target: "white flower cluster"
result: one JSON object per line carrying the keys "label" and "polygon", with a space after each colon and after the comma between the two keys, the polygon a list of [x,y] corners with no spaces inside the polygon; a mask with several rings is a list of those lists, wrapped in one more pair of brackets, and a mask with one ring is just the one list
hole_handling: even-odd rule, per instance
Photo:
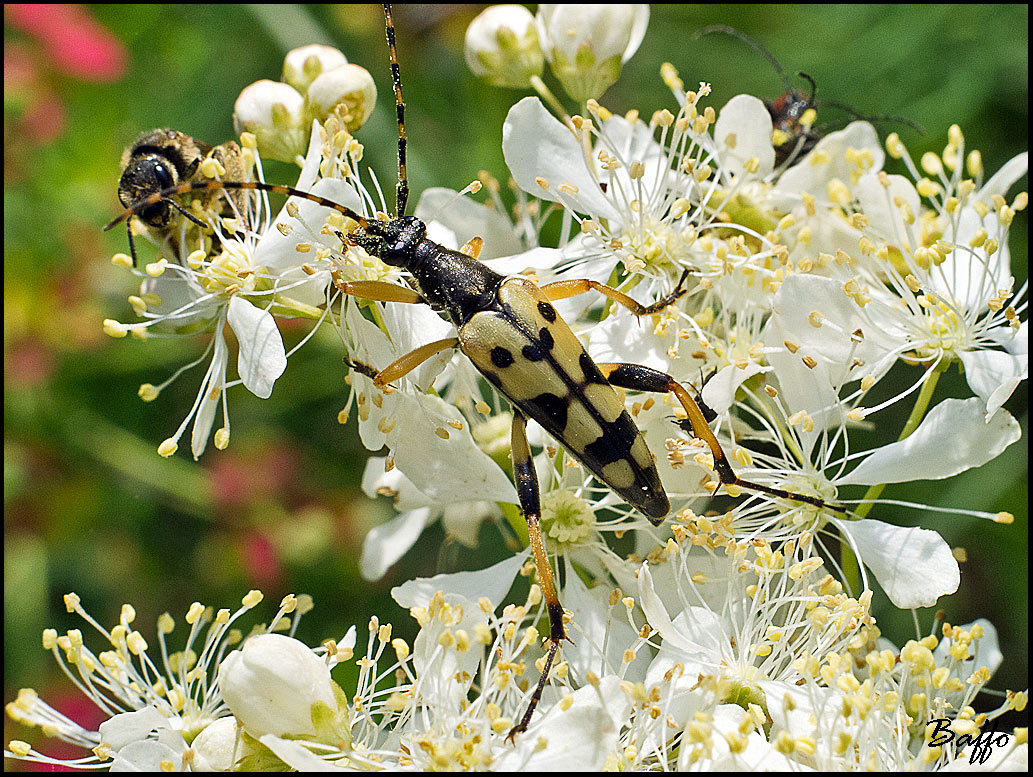
{"label": "white flower cluster", "polygon": [[[483,237],[482,261],[498,273],[527,275],[541,284],[587,279],[649,303],[687,278],[686,293],[656,314],[640,318],[590,292],[556,300],[556,307],[598,362],[641,364],[698,387],[730,466],[758,490],[723,486],[715,475],[714,449],[692,435],[682,407],[666,395],[630,395],[626,403],[654,456],[674,510],[665,525],[654,528],[534,425],[529,430],[542,496],[542,526],[569,635],[528,729],[507,742],[541,671],[542,593],[534,583],[522,605],[504,604],[514,581],[533,572],[527,549],[485,570],[409,582],[392,593],[421,626],[411,647],[374,619],[356,687],[342,691],[329,675],[334,663],[350,659],[355,635],[315,651],[282,635],[262,634],[227,654],[228,612],[216,616],[205,648],[154,668],[127,623],[105,634],[116,650],[94,657],[73,634],[44,639],[79,675],[73,679],[113,717],[98,733],[79,729],[26,691],[7,711],[95,752],[81,766],[280,769],[528,769],[895,770],[959,766],[980,751],[972,739],[1004,712],[1025,709],[1026,692],[1011,693],[995,713],[976,712],[972,701],[1002,660],[991,624],[944,625],[897,648],[882,639],[870,608],[876,586],[899,608],[928,607],[960,587],[959,562],[935,529],[897,525],[902,506],[1010,523],[1011,516],[879,498],[886,484],[949,478],[990,461],[1021,437],[1018,423],[1002,406],[1028,373],[1027,283],[1015,288],[1008,248],[1008,229],[1029,198],[1008,193],[1028,171],[1024,153],[990,176],[955,125],[942,152],[914,160],[896,134],[881,142],[871,123],[855,121],[776,163],[783,138],[762,100],[741,94],[719,110],[706,104],[710,86],[687,92],[671,65],[662,70],[676,102],[651,116],[614,115],[596,101],[637,48],[649,17],[646,6],[541,6],[537,17],[514,5],[478,15],[467,35],[467,62],[490,83],[539,91],[513,105],[503,129],[503,151],[518,192],[512,219],[490,180],[491,208],[438,188],[424,193],[416,210],[434,241],[454,249]],[[342,238],[356,225],[336,211],[293,197],[276,217],[257,195],[231,229],[213,222],[217,238],[146,268],[136,324],[107,323],[111,334],[212,332],[211,363],[193,410],[161,451],[169,456],[192,419],[194,456],[204,451],[220,401],[225,419],[215,445],[229,442],[225,390],[238,382],[265,398],[288,363],[276,319],[305,317],[338,328],[352,368],[342,423],[354,408],[363,445],[389,454],[369,459],[361,486],[368,495],[392,495],[399,515],[366,536],[362,574],[376,580],[439,518],[449,536],[473,547],[486,520],[528,545],[509,460],[511,416],[463,354],[442,350],[387,386],[373,382],[377,372],[420,346],[455,336],[455,327],[426,306],[375,302],[345,293],[371,281],[403,284],[405,276]],[[242,144],[302,164],[297,188],[331,199],[368,219],[384,207],[357,178],[362,150],[341,112],[316,87],[345,61],[321,48],[289,55],[283,72],[305,122],[238,100],[240,128],[270,136]],[[882,410],[904,400],[914,404],[896,443],[859,448]],[[991,747],[996,768],[1025,768],[1025,728]],[[936,400],[937,380],[954,364],[962,368],[972,396]],[[569,115],[539,79],[546,60],[583,115]],[[227,324],[238,341],[238,379],[227,380]],[[931,734],[942,723],[972,746],[945,746]],[[12,743],[8,755],[47,761],[24,743]],[[556,243],[540,245],[543,224],[560,221]],[[887,155],[903,172],[887,172]]]}
{"label": "white flower cluster", "polygon": [[[412,646],[375,618],[369,621],[367,647],[356,656],[356,629],[313,650],[289,634],[312,602],[306,597],[286,596],[270,627],[256,626],[245,640],[233,624],[263,599],[251,591],[235,613],[194,604],[185,617],[190,630],[182,650],[170,652],[167,637],[177,624],[167,613],[156,624],[161,656],[152,660],[131,606],[124,605],[119,624],[107,631],[89,616],[71,593],[65,603],[99,632],[108,648],[95,654],[80,630],[46,631],[43,641],[69,677],[107,716],[96,730],[86,730],[25,689],[6,707],[10,718],[91,752],[69,761],[48,756],[21,740],[10,741],[5,757],[64,767],[134,771],[347,771],[375,769],[548,771],[561,770],[900,770],[962,763],[970,754],[930,742],[929,727],[952,723],[955,736],[974,737],[1003,712],[1025,709],[1027,693],[1010,694],[997,711],[977,714],[970,703],[1002,660],[989,622],[950,627],[897,648],[882,640],[868,612],[869,596],[850,598],[814,557],[795,563],[765,543],[726,543],[718,553],[707,547],[724,533],[702,534],[698,524],[686,527],[648,562],[624,567],[638,597],[585,587],[570,566],[567,599],[575,643],[565,654],[529,728],[513,740],[507,734],[524,709],[529,675],[535,672],[541,592],[533,585],[524,604],[498,608],[527,559],[524,553],[483,570],[410,581],[392,592],[421,626]],[[1025,731],[978,748],[979,763],[1002,769],[1025,767]],[[353,686],[343,689],[331,676],[335,665],[354,660],[360,670]]]}

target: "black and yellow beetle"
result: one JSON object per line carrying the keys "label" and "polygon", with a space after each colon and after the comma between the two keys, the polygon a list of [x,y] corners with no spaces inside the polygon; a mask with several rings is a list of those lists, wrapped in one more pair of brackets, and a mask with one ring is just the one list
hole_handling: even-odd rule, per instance
{"label": "black and yellow beetle", "polygon": [[289,187],[255,182],[192,181],[155,194],[134,204],[106,228],[113,227],[134,213],[167,198],[199,190],[261,190],[302,198],[337,211],[358,224],[343,240],[411,274],[411,288],[385,282],[333,280],[339,292],[375,301],[430,304],[444,312],[456,327],[456,336],[430,343],[404,355],[375,374],[373,383],[382,387],[405,375],[439,352],[458,347],[484,376],[513,405],[512,462],[520,506],[526,520],[537,573],[550,619],[549,646],[544,669],[524,715],[509,736],[525,731],[540,697],[561,641],[567,638],[563,615],[540,530],[540,489],[526,433],[526,419],[534,419],[594,475],[658,526],[671,509],[652,454],[614,387],[675,395],[688,416],[681,424],[709,446],[720,483],[841,510],[814,498],[745,481],[736,475],[709,424],[713,414],[669,374],[633,363],[595,363],[551,302],[595,290],[640,316],[658,312],[685,294],[686,270],[672,292],[651,305],[642,305],[615,288],[587,279],[557,281],[540,287],[524,276],[502,276],[476,260],[481,242],[476,238],[457,252],[427,239],[425,223],[405,213],[408,190],[406,178],[404,112],[390,7],[384,6],[399,126],[398,151],[399,177],[396,190],[397,216],[386,220],[371,219],[326,198]]}

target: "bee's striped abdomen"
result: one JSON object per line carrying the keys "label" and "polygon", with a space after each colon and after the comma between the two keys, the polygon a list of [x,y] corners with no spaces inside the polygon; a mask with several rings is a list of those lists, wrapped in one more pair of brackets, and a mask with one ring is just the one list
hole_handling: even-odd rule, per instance
{"label": "bee's striped abdomen", "polygon": [[667,514],[670,506],[646,442],[617,394],[539,288],[526,278],[510,277],[499,286],[497,294],[498,306],[476,313],[458,330],[462,349],[489,381],[527,416],[536,420],[578,460],[626,501],[657,522]]}

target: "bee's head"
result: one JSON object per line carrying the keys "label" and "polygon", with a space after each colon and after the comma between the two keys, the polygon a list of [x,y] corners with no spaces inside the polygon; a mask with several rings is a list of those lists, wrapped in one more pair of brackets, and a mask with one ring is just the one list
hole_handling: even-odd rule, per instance
{"label": "bee's head", "polygon": [[[119,181],[118,196],[123,205],[128,207],[157,193],[176,185],[178,177],[175,168],[162,156],[155,154],[148,155],[134,160],[125,168]],[[166,202],[160,201],[136,211],[137,217],[149,225],[160,228],[167,226],[172,218],[171,206]]]}

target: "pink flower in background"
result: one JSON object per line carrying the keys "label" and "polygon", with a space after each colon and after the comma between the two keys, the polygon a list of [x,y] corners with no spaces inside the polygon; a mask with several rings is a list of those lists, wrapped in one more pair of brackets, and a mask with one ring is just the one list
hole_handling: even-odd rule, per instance
{"label": "pink flower in background", "polygon": [[41,146],[55,141],[64,131],[66,115],[63,99],[52,76],[54,72],[80,80],[97,83],[107,83],[119,80],[126,72],[129,56],[127,50],[118,39],[94,20],[88,8],[75,5],[41,4],[8,4],[3,8],[7,26],[28,36],[32,41],[4,41],[4,83],[5,103],[21,107],[20,133],[34,145]]}
{"label": "pink flower in background", "polygon": [[282,584],[283,576],[283,569],[276,546],[266,534],[253,531],[244,540],[241,548],[243,561],[247,576],[258,587],[264,587],[274,588]]}
{"label": "pink flower in background", "polygon": [[40,42],[51,63],[58,71],[85,81],[100,82],[112,82],[122,77],[126,69],[128,54],[124,46],[112,34],[93,19],[88,9],[77,5],[47,4],[10,4],[5,6],[5,17],[10,26],[35,38]]}

